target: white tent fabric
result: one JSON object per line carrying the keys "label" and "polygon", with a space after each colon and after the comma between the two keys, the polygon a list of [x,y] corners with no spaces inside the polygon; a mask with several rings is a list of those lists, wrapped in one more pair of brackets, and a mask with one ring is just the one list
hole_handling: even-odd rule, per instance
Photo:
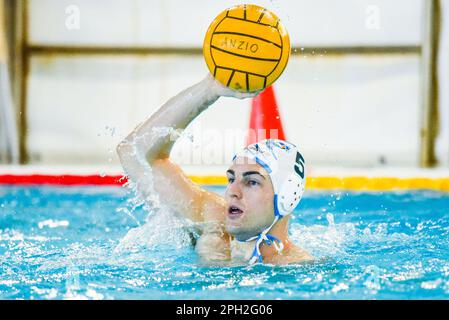
{"label": "white tent fabric", "polygon": [[14,112],[11,90],[11,86],[8,71],[7,46],[6,36],[5,32],[4,1],[0,0],[0,160],[7,159],[13,163],[18,163],[19,159],[18,144],[18,140],[16,118]]}

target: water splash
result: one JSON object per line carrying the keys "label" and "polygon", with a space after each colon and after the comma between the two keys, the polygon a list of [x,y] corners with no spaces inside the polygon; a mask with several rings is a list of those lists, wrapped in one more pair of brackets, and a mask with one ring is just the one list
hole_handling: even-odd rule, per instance
{"label": "water splash", "polygon": [[[170,139],[176,140],[185,132],[182,130],[177,130],[172,127],[154,127],[151,132],[138,137],[134,137],[132,147],[132,156],[137,159],[144,169],[144,178],[140,178],[144,182],[144,186],[139,185],[140,182],[131,181],[130,178],[125,186],[131,195],[128,199],[125,206],[117,209],[117,212],[122,212],[132,218],[138,227],[129,230],[123,239],[122,238],[113,252],[120,253],[124,251],[136,251],[146,248],[154,249],[161,245],[171,245],[177,248],[184,247],[191,244],[195,228],[192,223],[183,218],[172,209],[161,202],[160,197],[154,187],[154,180],[153,171],[147,160],[142,157],[136,149],[136,144],[140,143],[144,140],[170,136]],[[137,219],[134,213],[138,208],[142,208],[147,214],[145,221],[142,223]]]}

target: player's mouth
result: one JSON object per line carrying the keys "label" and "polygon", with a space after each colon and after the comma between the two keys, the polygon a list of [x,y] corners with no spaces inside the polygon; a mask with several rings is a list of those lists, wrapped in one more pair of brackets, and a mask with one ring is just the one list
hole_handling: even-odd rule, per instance
{"label": "player's mouth", "polygon": [[228,208],[227,214],[230,219],[237,219],[243,215],[244,213],[244,211],[238,206],[234,205],[230,205]]}

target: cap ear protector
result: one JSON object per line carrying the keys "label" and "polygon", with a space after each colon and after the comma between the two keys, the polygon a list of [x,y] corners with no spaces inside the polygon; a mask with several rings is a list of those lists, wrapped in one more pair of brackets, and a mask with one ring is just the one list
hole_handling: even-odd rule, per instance
{"label": "cap ear protector", "polygon": [[303,157],[299,152],[296,146],[286,141],[275,139],[268,139],[249,145],[234,157],[246,157],[253,160],[264,168],[269,175],[273,186],[274,194],[274,201],[275,215],[280,218],[293,212],[300,201],[305,189],[305,161]]}
{"label": "cap ear protector", "polygon": [[274,210],[275,217],[271,225],[265,229],[258,235],[245,240],[245,242],[256,240],[252,256],[249,262],[251,264],[258,262],[262,262],[262,255],[260,251],[260,244],[264,242],[269,245],[273,244],[278,252],[282,252],[283,248],[283,244],[281,240],[268,233],[278,220],[294,211],[300,201],[305,189],[305,160],[298,150],[296,146],[288,142],[276,139],[268,139],[250,145],[234,156],[233,161],[238,157],[245,157],[253,160],[265,169],[269,175],[273,186],[274,194]]}

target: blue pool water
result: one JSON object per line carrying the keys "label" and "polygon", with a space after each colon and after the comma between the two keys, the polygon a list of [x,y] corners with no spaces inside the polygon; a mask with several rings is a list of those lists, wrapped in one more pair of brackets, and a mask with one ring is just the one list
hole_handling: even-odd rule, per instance
{"label": "blue pool water", "polygon": [[[185,223],[164,211],[148,214],[143,207],[138,205],[123,187],[24,187],[0,186],[0,299],[436,299],[449,299],[449,194],[427,191],[378,193],[318,192],[307,191],[295,214],[291,227],[291,237],[300,245],[322,260],[311,265],[232,267],[205,266],[197,260]],[[222,194],[225,189],[211,186],[210,189]]]}

